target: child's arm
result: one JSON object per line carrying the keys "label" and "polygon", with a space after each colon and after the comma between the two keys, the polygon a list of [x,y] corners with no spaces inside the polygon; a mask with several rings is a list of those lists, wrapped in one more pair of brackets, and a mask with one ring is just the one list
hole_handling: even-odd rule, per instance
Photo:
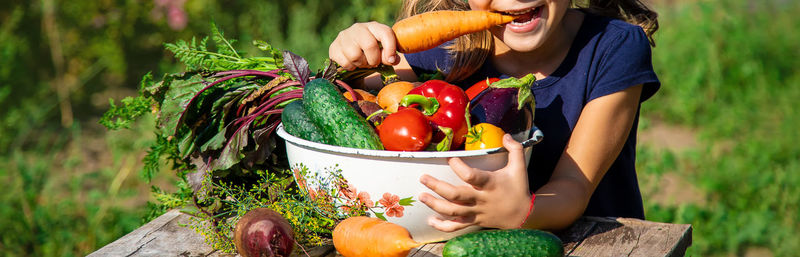
{"label": "child's arm", "polygon": [[[585,106],[550,180],[536,192],[535,206],[523,227],[555,230],[566,228],[582,215],[593,192],[610,166],[619,154],[628,136],[638,109],[642,86],[638,85],[616,93],[594,99]],[[507,166],[497,171],[482,171],[466,166],[461,160],[454,158],[449,161],[455,173],[470,185],[466,186],[454,186],[426,175],[421,178],[421,182],[446,199],[440,199],[426,193],[420,194],[420,200],[449,219],[432,219],[429,223],[438,229],[445,231],[454,231],[470,225],[499,228],[516,228],[522,223],[528,211],[530,200],[527,175],[521,145],[508,137],[504,138],[504,145],[509,151],[509,162]]]}

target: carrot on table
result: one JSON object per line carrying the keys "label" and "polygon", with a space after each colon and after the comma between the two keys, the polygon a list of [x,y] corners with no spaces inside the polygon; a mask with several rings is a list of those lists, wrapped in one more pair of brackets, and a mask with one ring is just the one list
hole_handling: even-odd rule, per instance
{"label": "carrot on table", "polygon": [[334,246],[339,253],[346,257],[370,256],[373,257],[406,257],[412,248],[422,245],[412,239],[408,231],[402,226],[375,218],[369,217],[357,216],[348,218],[339,223],[334,229],[332,234]]}
{"label": "carrot on table", "polygon": [[501,25],[512,21],[515,17],[508,15],[485,11],[444,11],[438,11],[426,12],[406,18],[395,23],[392,27],[397,39],[397,47],[399,52],[404,53],[413,53],[431,49],[435,47],[460,36],[485,30],[497,25]]}

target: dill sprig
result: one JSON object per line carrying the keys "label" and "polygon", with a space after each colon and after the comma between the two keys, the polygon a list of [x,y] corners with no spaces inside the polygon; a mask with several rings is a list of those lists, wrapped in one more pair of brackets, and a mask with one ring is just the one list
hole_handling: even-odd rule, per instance
{"label": "dill sprig", "polygon": [[[205,236],[206,243],[219,250],[232,253],[235,249],[232,243],[233,231],[236,223],[244,214],[253,209],[265,207],[274,210],[287,219],[294,230],[297,242],[305,246],[316,246],[330,243],[330,234],[338,218],[319,211],[318,207],[321,203],[311,200],[298,191],[291,176],[288,171],[269,172],[264,170],[256,170],[256,179],[251,179],[252,183],[243,184],[234,182],[207,178],[205,184],[210,186],[217,198],[198,202],[202,210],[194,213],[194,223],[190,226],[198,233]],[[174,198],[165,198],[172,201]]]}

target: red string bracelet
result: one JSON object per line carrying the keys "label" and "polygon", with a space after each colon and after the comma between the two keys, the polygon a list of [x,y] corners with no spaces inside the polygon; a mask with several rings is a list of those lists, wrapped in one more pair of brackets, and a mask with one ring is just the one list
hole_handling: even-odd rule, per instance
{"label": "red string bracelet", "polygon": [[531,200],[528,212],[527,213],[521,224],[520,223],[519,228],[523,228],[522,227],[525,223],[529,217],[531,213],[534,206],[534,203],[536,196],[535,194],[531,194]]}

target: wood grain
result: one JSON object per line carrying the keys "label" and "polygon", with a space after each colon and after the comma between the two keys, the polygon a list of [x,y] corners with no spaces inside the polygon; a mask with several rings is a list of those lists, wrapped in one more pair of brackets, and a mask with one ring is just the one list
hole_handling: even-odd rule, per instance
{"label": "wood grain", "polygon": [[[636,219],[621,218],[583,217],[566,230],[556,233],[564,243],[566,256],[683,256],[691,242],[692,227],[688,224],[677,224],[661,223]],[[172,210],[89,255],[90,257],[107,256],[239,256],[235,254],[228,254],[215,250],[204,242],[204,238],[185,225],[191,222],[190,217],[176,210]],[[411,250],[408,257],[441,257],[444,242],[424,245]],[[331,245],[304,249],[296,249],[294,256],[331,257],[340,256]]]}

